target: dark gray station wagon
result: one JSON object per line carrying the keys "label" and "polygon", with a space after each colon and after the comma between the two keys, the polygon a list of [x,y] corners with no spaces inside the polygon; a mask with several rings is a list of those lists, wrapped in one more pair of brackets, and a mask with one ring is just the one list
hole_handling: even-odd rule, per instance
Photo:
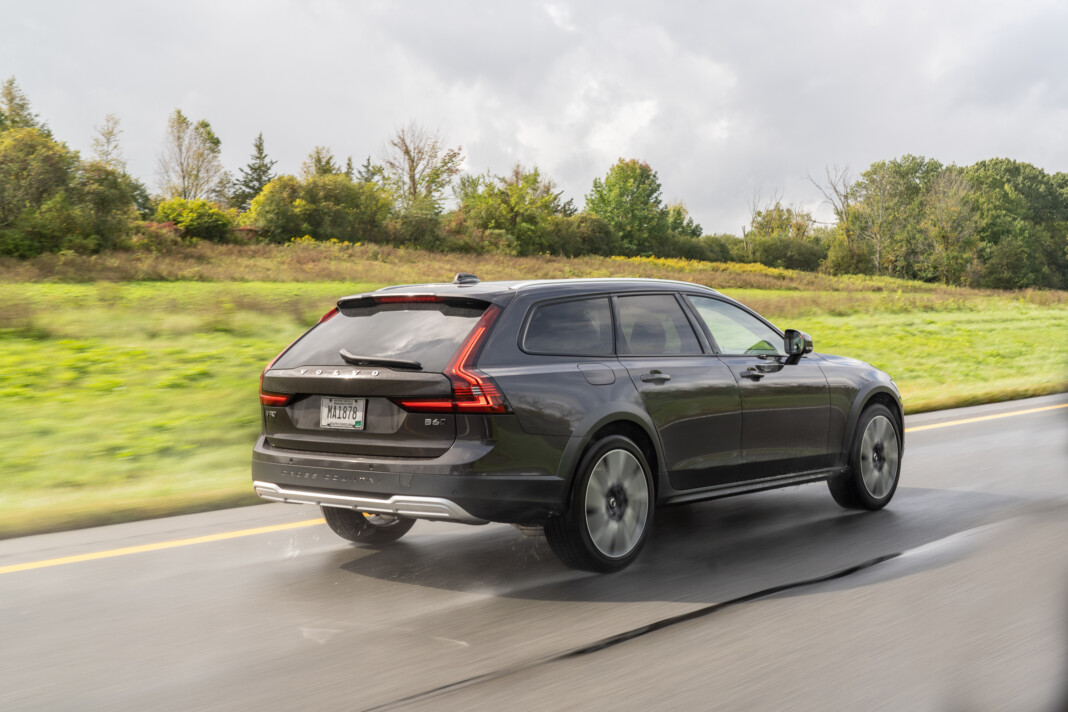
{"label": "dark gray station wagon", "polygon": [[405,285],[347,297],[266,367],[261,377],[263,431],[254,448],[252,467],[255,491],[267,500],[320,505],[329,527],[349,540],[378,546],[398,539],[420,518],[475,524],[493,521],[542,528],[553,551],[570,567],[606,572],[623,568],[636,558],[651,528],[656,507],[824,480],[840,506],[875,510],[888,504],[897,486],[903,450],[902,406],[891,377],[864,362],[812,352],[812,338],[796,330],[780,331],[756,313],[712,289],[690,283],[639,279],[596,279],[490,282],[462,273],[450,284]]}

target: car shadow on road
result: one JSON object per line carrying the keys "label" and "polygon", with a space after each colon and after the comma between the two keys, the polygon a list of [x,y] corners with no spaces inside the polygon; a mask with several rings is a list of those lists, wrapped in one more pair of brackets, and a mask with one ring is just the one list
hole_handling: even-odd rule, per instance
{"label": "car shadow on road", "polygon": [[1025,500],[987,493],[901,487],[890,507],[879,512],[851,512],[837,507],[823,487],[810,486],[658,510],[652,534],[637,562],[622,572],[603,576],[568,570],[556,560],[544,538],[525,536],[510,526],[455,527],[455,533],[438,531],[435,536],[412,536],[379,550],[360,549],[355,559],[351,549],[338,552],[336,564],[351,574],[422,587],[522,599],[587,602],[629,602],[658,601],[708,604],[834,573],[867,561],[907,551],[1004,518]]}

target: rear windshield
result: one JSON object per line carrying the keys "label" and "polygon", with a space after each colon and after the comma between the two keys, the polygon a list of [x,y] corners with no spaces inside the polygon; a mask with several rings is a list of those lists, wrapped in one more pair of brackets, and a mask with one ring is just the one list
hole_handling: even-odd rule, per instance
{"label": "rear windshield", "polygon": [[485,306],[454,306],[441,303],[402,303],[378,305],[347,310],[316,326],[288,350],[275,364],[275,368],[286,369],[308,366],[348,366],[339,354],[342,347],[355,355],[371,357],[404,359],[420,362],[423,371],[442,371],[485,310]]}

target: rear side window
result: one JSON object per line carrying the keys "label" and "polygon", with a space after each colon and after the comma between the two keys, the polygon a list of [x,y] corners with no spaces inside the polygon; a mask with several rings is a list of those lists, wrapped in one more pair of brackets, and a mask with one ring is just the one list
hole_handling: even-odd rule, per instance
{"label": "rear side window", "polygon": [[393,303],[349,309],[316,326],[288,350],[275,364],[275,368],[286,369],[304,366],[350,366],[340,357],[342,347],[355,355],[418,361],[424,371],[442,371],[483,313],[486,307],[454,306],[443,303]]}
{"label": "rear side window", "polygon": [[617,301],[623,342],[620,353],[636,355],[677,355],[702,354],[702,349],[690,323],[674,296],[667,294],[659,295],[622,296]]}
{"label": "rear side window", "polygon": [[613,355],[613,329],[608,298],[591,298],[578,300],[542,304],[535,306],[525,332],[522,346],[525,351],[542,354],[608,356]]}

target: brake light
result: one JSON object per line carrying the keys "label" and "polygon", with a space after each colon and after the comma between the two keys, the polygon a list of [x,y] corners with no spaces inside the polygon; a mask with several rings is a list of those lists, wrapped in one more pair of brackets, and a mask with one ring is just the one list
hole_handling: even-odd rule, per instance
{"label": "brake light", "polygon": [[320,324],[327,321],[332,318],[339,313],[339,307],[334,307],[329,311],[322,316],[317,323]]}
{"label": "brake light", "polygon": [[292,398],[292,395],[276,394],[265,392],[261,390],[259,396],[260,402],[262,405],[273,406],[284,406],[288,404]]}
{"label": "brake light", "polygon": [[437,295],[397,295],[393,296],[379,295],[372,295],[376,304],[414,303],[439,303],[445,300]]}
{"label": "brake light", "polygon": [[499,307],[491,305],[485,312],[444,370],[444,374],[452,383],[453,394],[451,399],[439,398],[396,398],[392,401],[406,410],[414,412],[445,412],[467,414],[490,413],[509,413],[508,405],[500,391],[490,377],[472,366],[490,328],[500,311]]}
{"label": "brake light", "polygon": [[263,391],[263,380],[266,373],[289,347],[285,349],[273,358],[269,364],[264,368],[260,375],[259,400],[262,405],[273,406],[286,406],[292,398],[292,395],[271,393]]}

